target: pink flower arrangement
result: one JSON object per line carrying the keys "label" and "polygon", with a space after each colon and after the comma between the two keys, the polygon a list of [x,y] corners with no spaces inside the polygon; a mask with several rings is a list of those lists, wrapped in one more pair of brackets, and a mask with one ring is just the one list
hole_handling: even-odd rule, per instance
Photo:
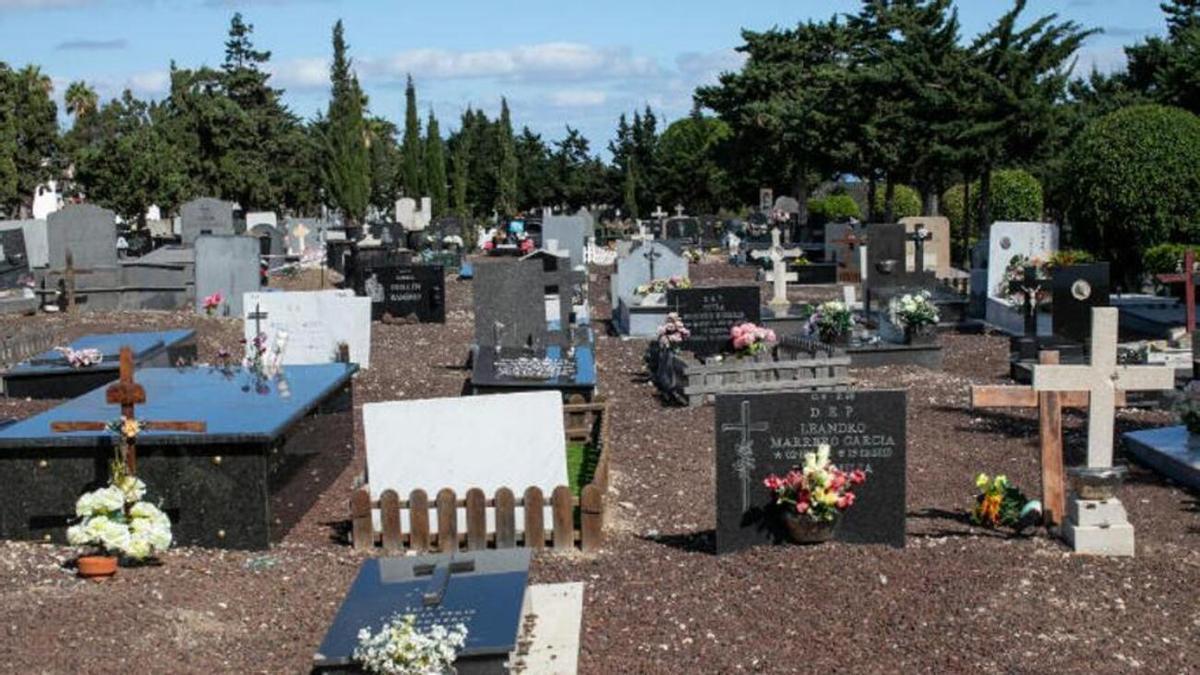
{"label": "pink flower arrangement", "polygon": [[662,325],[658,327],[657,332],[658,341],[661,348],[671,350],[678,349],[681,344],[690,337],[690,330],[686,327],[678,313],[672,312],[667,315],[666,322]]}
{"label": "pink flower arrangement", "polygon": [[747,322],[734,326],[731,330],[731,339],[734,350],[740,355],[753,355],[764,351],[777,342],[776,334],[773,330],[760,327],[752,323]]}
{"label": "pink flower arrangement", "polygon": [[103,359],[103,354],[99,349],[89,348],[79,350],[75,350],[69,347],[58,347],[54,350],[62,354],[72,368],[82,368],[92,366],[100,363]]}
{"label": "pink flower arrangement", "polygon": [[208,316],[212,316],[220,307],[223,303],[225,299],[223,295],[219,292],[214,293],[205,297],[203,301],[203,306],[204,310]]}
{"label": "pink flower arrangement", "polygon": [[794,467],[783,477],[771,473],[763,482],[764,486],[772,492],[776,504],[784,505],[817,521],[832,521],[839,513],[851,508],[857,499],[853,489],[866,483],[866,474],[858,469],[848,472],[843,471],[829,461],[829,445],[821,445],[816,452],[806,453],[803,467]]}

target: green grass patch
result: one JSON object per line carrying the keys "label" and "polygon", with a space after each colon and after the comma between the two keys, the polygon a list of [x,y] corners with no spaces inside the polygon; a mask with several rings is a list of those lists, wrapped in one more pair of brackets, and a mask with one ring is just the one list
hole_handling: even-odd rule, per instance
{"label": "green grass patch", "polygon": [[567,455],[567,466],[570,490],[576,497],[580,496],[582,488],[592,481],[599,461],[600,451],[594,444],[574,441],[567,443],[566,449]]}

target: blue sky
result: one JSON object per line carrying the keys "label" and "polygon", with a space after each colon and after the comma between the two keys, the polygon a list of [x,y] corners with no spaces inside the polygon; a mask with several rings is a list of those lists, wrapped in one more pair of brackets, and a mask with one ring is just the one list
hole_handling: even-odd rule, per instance
{"label": "blue sky", "polygon": [[[157,97],[165,91],[170,60],[184,67],[220,64],[229,17],[240,10],[255,27],[256,46],[273,51],[274,84],[287,88],[287,104],[306,117],[325,107],[330,28],[336,19],[344,18],[349,43],[374,113],[401,120],[405,73],[413,73],[423,111],[433,107],[446,129],[456,127],[459,114],[468,104],[495,114],[501,95],[508,95],[517,125],[527,125],[551,139],[561,137],[565,123],[581,129],[598,151],[606,144],[619,114],[648,104],[670,121],[688,113],[692,89],[740,63],[735,52],[741,28],[763,29],[855,9],[856,0],[602,0],[449,0],[412,2],[365,0],[0,0],[0,44],[6,45],[2,57],[11,64],[37,63],[54,79],[59,97],[71,80],[86,79],[107,99],[129,86],[138,96]],[[1109,70],[1123,65],[1121,46],[1164,30],[1156,0],[1030,0],[1029,18],[1051,12],[1107,32],[1092,39],[1080,54],[1081,67]],[[958,0],[966,37],[985,29],[1007,3],[996,0]]]}

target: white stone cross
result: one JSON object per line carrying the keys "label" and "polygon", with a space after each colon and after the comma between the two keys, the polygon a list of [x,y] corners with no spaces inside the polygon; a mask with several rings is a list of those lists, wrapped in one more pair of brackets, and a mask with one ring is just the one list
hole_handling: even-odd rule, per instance
{"label": "white stone cross", "polygon": [[683,204],[677,204],[674,208],[677,217],[682,217],[685,210]]}
{"label": "white stone cross", "polygon": [[1166,366],[1122,366],[1116,364],[1118,321],[1118,309],[1111,307],[1092,308],[1091,348],[1090,365],[1038,365],[1034,367],[1033,386],[1034,391],[1062,392],[1085,391],[1090,395],[1089,407],[1087,468],[1108,468],[1112,467],[1115,403],[1115,391],[1166,390],[1174,388],[1174,370]]}
{"label": "white stone cross", "polygon": [[655,211],[650,214],[653,218],[660,220],[664,218],[668,215],[662,208],[661,205],[657,205]]}
{"label": "white stone cross", "polygon": [[790,304],[787,298],[787,282],[799,280],[795,272],[787,272],[787,260],[803,256],[803,251],[799,249],[784,249],[781,240],[781,232],[779,228],[772,228],[772,245],[767,251],[752,251],[751,256],[756,259],[769,258],[772,262],[772,272],[767,274],[767,280],[773,282],[773,297],[769,304],[772,308],[787,308]]}

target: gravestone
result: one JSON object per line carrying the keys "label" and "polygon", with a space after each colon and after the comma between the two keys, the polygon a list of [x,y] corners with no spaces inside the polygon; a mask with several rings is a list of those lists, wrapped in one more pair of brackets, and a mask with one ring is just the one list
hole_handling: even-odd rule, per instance
{"label": "gravestone", "polygon": [[849,223],[827,223],[824,229],[824,236],[826,259],[838,263],[838,281],[846,283],[856,283],[862,280],[862,272],[860,251],[866,242],[866,236],[862,227]]}
{"label": "gravestone", "polygon": [[43,220],[27,219],[25,220],[0,220],[0,231],[18,230],[22,232],[24,245],[28,264],[31,268],[43,268],[48,266],[48,244],[47,221]]}
{"label": "gravestone", "polygon": [[544,273],[540,263],[514,262],[479,263],[475,269],[474,287],[475,333],[474,343],[482,348],[496,348],[518,350],[531,349],[535,351],[544,349],[550,339],[546,319],[543,277]]}
{"label": "gravestone", "polygon": [[19,287],[24,280],[30,279],[30,266],[26,249],[24,231],[20,228],[0,230],[0,289],[11,289]]}
{"label": "gravestone", "polygon": [[114,212],[91,204],[74,204],[52,213],[47,220],[48,265],[53,269],[62,271],[66,266],[66,256],[68,249],[72,254],[75,268],[115,268],[118,263],[116,244],[116,217]]}
{"label": "gravestone", "polygon": [[[932,289],[938,287],[934,273],[921,268],[907,269],[906,248],[910,240],[904,226],[897,224],[870,224],[868,228],[866,295],[865,302],[868,310],[882,311],[886,302],[896,295],[917,290]],[[915,262],[923,262],[923,257]]]}
{"label": "gravestone", "polygon": [[350,361],[367,370],[370,364],[371,300],[347,290],[271,292],[246,292],[243,301],[244,337],[248,342],[254,339],[258,325],[267,336],[268,345],[274,345],[281,331],[287,334],[282,361],[284,365],[322,364],[338,361],[341,344],[348,346]]}
{"label": "gravestone", "polygon": [[201,235],[232,235],[237,234],[234,221],[234,203],[210,197],[202,197],[183,204],[181,208],[182,234],[182,243],[186,246],[193,245]]}
{"label": "gravestone", "polygon": [[[899,222],[905,226],[906,232],[911,233],[919,229],[924,229],[930,233],[931,238],[925,242],[923,268],[934,272],[937,278],[949,278],[952,270],[950,224],[948,218],[939,216],[902,217]],[[909,269],[915,269],[915,244],[910,240],[906,247],[906,258]]]}
{"label": "gravestone", "polygon": [[667,304],[670,311],[678,313],[690,332],[690,338],[682,344],[682,348],[691,351],[700,358],[719,354],[730,346],[730,331],[733,326],[747,322],[758,324],[761,318],[760,289],[756,286],[728,286],[724,287],[668,290]]}
{"label": "gravestone", "polygon": [[279,228],[278,215],[272,211],[248,212],[246,215],[246,226],[249,231],[257,226],[264,225],[274,228]]}
{"label": "gravestone", "polygon": [[268,224],[256,224],[248,230],[250,236],[259,240],[260,250],[260,255],[267,258],[269,268],[274,269],[283,265],[286,252],[284,233],[280,229]]}
{"label": "gravestone", "polygon": [[[384,490],[391,489],[406,497],[412,490],[421,489],[433,498],[441,489],[450,488],[463,497],[470,488],[479,488],[490,497],[501,487],[509,487],[516,495],[535,485],[549,496],[558,485],[568,485],[562,394],[550,390],[499,395],[365,403],[362,413],[365,439],[368,483],[372,500],[378,500]],[[460,511],[458,531],[465,531],[465,513]],[[548,530],[553,522],[547,505],[544,521]],[[524,509],[517,507],[516,523],[524,522]],[[494,528],[494,513],[488,512],[488,526]],[[431,532],[436,531],[436,519],[430,519]],[[409,522],[401,522],[405,531],[409,531]]]}
{"label": "gravestone", "polygon": [[703,234],[700,223],[697,219],[689,216],[679,216],[669,218],[664,221],[662,234],[664,239],[678,240],[693,244],[700,244],[703,238]]}
{"label": "gravestone", "polygon": [[344,672],[357,666],[353,656],[361,629],[376,631],[397,615],[414,615],[417,630],[425,631],[435,625],[450,626],[461,624],[466,628],[465,643],[456,656],[453,666],[454,673],[506,673],[521,634],[529,572],[530,552],[526,548],[410,557],[369,559],[363,562],[313,660],[314,672]]}
{"label": "gravestone", "polygon": [[906,392],[899,390],[863,390],[838,392],[716,396],[716,552],[729,553],[762,543],[780,542],[782,536],[771,514],[772,495],[762,484],[767,475],[784,475],[794,466],[803,464],[805,452],[815,452],[822,443],[831,446],[831,461],[845,471],[860,469],[867,473],[867,481],[855,490],[856,502],[842,516],[833,536],[841,542],[869,544],[880,543],[903,548],[905,541],[906,492]]}
{"label": "gravestone", "polygon": [[407,231],[424,231],[432,218],[432,203],[430,197],[422,197],[419,211],[417,207],[417,201],[406,196],[396,201],[395,206],[395,220],[403,226]]}
{"label": "gravestone", "polygon": [[323,233],[333,224],[315,219],[290,217],[285,219],[287,254],[296,256],[305,257],[310,255],[317,257],[324,257]]}
{"label": "gravestone", "polygon": [[1090,342],[1092,308],[1108,306],[1110,298],[1110,285],[1109,262],[1092,264],[1072,265],[1054,270],[1052,274],[1052,318],[1054,335],[1080,343]]}
{"label": "gravestone", "polygon": [[[1019,335],[1024,334],[1024,316],[1021,308],[1012,306],[1000,296],[1000,288],[1006,269],[1014,257],[1022,256],[1044,260],[1058,249],[1059,237],[1058,227],[1054,224],[1030,222],[1003,222],[995,222],[991,227],[988,246],[986,318],[987,322],[1000,327],[1012,334]],[[1047,324],[1050,318],[1044,317]]]}
{"label": "gravestone", "polygon": [[579,216],[549,216],[544,219],[542,232],[543,242],[553,240],[557,242],[558,247],[568,253],[572,267],[583,265],[586,242],[589,236],[587,220]]}
{"label": "gravestone", "polygon": [[618,258],[614,278],[610,292],[613,307],[617,307],[620,301],[624,300],[628,304],[633,302],[636,288],[656,280],[677,277],[688,278],[688,263],[676,249],[664,242],[658,241],[642,241],[634,244],[627,255]]}
{"label": "gravestone", "polygon": [[243,312],[243,293],[257,291],[261,286],[260,241],[252,237],[236,236],[202,235],[195,240],[195,310],[202,313],[204,299],[214,293],[220,293],[226,300],[220,311],[220,316],[240,316]]}
{"label": "gravestone", "polygon": [[422,323],[445,323],[445,276],[443,268],[438,265],[395,265],[368,268],[365,272],[363,294],[371,300],[372,320],[379,320],[387,316],[399,319],[414,317]]}

